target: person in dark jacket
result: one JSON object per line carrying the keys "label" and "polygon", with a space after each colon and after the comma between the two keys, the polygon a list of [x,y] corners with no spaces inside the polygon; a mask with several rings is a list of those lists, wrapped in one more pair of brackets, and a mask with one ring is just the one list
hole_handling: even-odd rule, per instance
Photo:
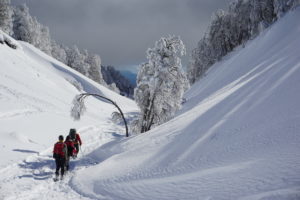
{"label": "person in dark jacket", "polygon": [[53,158],[55,159],[56,167],[55,176],[56,174],[56,179],[57,179],[59,175],[59,170],[61,173],[61,179],[63,178],[65,165],[67,152],[67,147],[63,140],[64,140],[64,138],[61,134],[58,139],[59,139],[59,141],[55,143],[53,151]]}
{"label": "person in dark jacket", "polygon": [[81,137],[80,139],[79,133],[77,133],[76,129],[70,129],[69,134],[71,140],[73,140],[75,149],[76,149],[76,153],[75,158],[79,152],[79,148],[82,144]]}
{"label": "person in dark jacket", "polygon": [[65,167],[66,165],[66,169],[68,172],[69,168],[70,157],[74,156],[76,154],[76,150],[74,146],[74,142],[71,140],[70,136],[67,136],[65,142],[65,143],[67,147],[67,153]]}

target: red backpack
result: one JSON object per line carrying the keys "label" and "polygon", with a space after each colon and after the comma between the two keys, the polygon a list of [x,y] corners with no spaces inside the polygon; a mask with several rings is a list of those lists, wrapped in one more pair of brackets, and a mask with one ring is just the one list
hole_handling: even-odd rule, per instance
{"label": "red backpack", "polygon": [[72,155],[76,154],[76,150],[74,146],[74,142],[70,140],[66,140],[68,141],[65,141],[66,147],[67,145],[68,156],[74,156]]}
{"label": "red backpack", "polygon": [[65,157],[67,150],[66,144],[63,142],[57,142],[54,146],[54,148],[53,153],[55,158],[57,158],[57,156],[61,157]]}

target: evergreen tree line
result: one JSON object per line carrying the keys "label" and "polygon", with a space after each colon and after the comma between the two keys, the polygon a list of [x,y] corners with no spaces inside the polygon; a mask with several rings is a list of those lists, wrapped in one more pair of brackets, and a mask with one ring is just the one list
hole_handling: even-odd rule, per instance
{"label": "evergreen tree line", "polygon": [[[80,50],[75,44],[71,47],[66,46],[62,44],[59,44],[51,38],[49,28],[45,26],[38,22],[36,18],[31,16],[29,12],[29,8],[25,4],[16,6],[16,7],[11,6],[10,0],[0,0],[0,28],[5,32],[17,40],[25,41],[31,44],[44,52],[49,55],[60,61],[79,72],[104,86],[109,88],[119,93],[120,91],[116,84],[112,82],[108,84],[104,79],[101,70],[107,74],[111,71],[102,70],[101,59],[99,55],[90,53],[86,50]],[[134,89],[133,88],[129,89],[131,90],[131,97]]]}
{"label": "evergreen tree line", "polygon": [[211,23],[205,35],[198,43],[196,48],[192,50],[190,62],[187,68],[187,75],[190,83],[193,83],[203,76],[210,67],[224,56],[230,52],[236,47],[240,45],[244,45],[247,41],[257,36],[261,31],[269,26],[282,16],[286,12],[300,4],[300,0],[234,0],[229,6],[228,11],[219,10],[214,15]]}

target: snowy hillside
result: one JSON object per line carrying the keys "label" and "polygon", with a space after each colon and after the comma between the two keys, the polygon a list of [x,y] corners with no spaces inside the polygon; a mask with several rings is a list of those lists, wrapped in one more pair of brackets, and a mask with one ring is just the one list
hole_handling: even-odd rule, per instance
{"label": "snowy hillside", "polygon": [[[134,103],[96,84],[25,43],[20,44],[21,48],[14,50],[0,43],[0,107],[1,164],[0,169],[0,199],[11,200],[53,199],[62,200],[68,199],[155,200],[173,199],[184,200],[227,200],[238,199],[249,200],[268,199],[293,200],[300,199],[300,78],[300,22],[300,8],[284,17],[254,40],[249,42],[245,48],[238,49],[221,62],[214,65],[205,78],[195,84],[186,94],[187,101],[174,119],[144,134],[127,139],[121,136],[124,132],[123,127],[115,125],[110,121],[110,115],[113,109],[111,105],[92,98],[88,99],[87,112],[80,122],[74,122],[69,116],[70,103],[80,87],[89,92],[94,91],[101,93],[115,100],[128,116],[137,110]],[[51,156],[51,149],[59,134],[66,134],[71,126],[77,128],[83,137],[82,153],[77,160],[71,161],[71,171],[64,180],[56,183],[52,181],[54,162]]]}
{"label": "snowy hillside", "polygon": [[[0,125],[1,146],[0,163],[0,167],[4,167],[21,159],[46,149],[53,145],[59,134],[67,135],[69,128],[73,127],[77,128],[82,132],[101,132],[101,122],[106,123],[112,112],[115,111],[114,107],[106,103],[91,98],[87,100],[88,104],[87,113],[80,122],[74,122],[70,116],[71,102],[75,95],[81,93],[78,89],[82,88],[85,92],[93,92],[102,94],[116,101],[125,112],[135,110],[135,104],[131,101],[116,94],[88,79],[61,63],[46,55],[29,44],[14,41],[20,47],[16,50],[8,47],[6,44],[0,44]],[[0,35],[10,38],[1,31]],[[123,128],[119,134],[124,134]]]}
{"label": "snowy hillside", "polygon": [[76,191],[89,198],[96,199],[150,199],[190,199],[228,199],[300,199],[300,84],[300,37],[300,8],[278,21],[268,30],[264,32],[256,39],[248,43],[245,48],[238,49],[218,64],[213,67],[205,78],[192,87],[186,95],[187,101],[182,110],[175,119],[147,133],[123,142],[117,142],[105,145],[90,155],[101,163],[90,168],[78,171],[70,182]]}

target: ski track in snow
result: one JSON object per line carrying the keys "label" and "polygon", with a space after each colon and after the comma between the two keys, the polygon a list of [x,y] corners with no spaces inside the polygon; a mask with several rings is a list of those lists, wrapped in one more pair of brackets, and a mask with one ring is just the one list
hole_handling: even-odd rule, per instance
{"label": "ski track in snow", "polygon": [[52,156],[52,147],[49,148],[42,152],[28,157],[24,160],[16,164],[13,164],[2,169],[0,169],[0,200],[14,200],[18,199],[27,200],[40,199],[38,200],[49,199],[54,199],[58,200],[62,199],[91,199],[93,198],[88,198],[75,191],[69,183],[73,176],[76,176],[76,171],[95,165],[97,162],[92,157],[86,156],[96,148],[107,142],[116,139],[112,134],[112,132],[116,133],[122,131],[124,127],[119,127],[108,121],[107,123],[103,122],[99,127],[93,126],[89,126],[78,129],[80,133],[84,143],[79,154],[77,159],[70,161],[70,170],[61,181],[55,182],[53,180],[55,169],[55,162]]}

